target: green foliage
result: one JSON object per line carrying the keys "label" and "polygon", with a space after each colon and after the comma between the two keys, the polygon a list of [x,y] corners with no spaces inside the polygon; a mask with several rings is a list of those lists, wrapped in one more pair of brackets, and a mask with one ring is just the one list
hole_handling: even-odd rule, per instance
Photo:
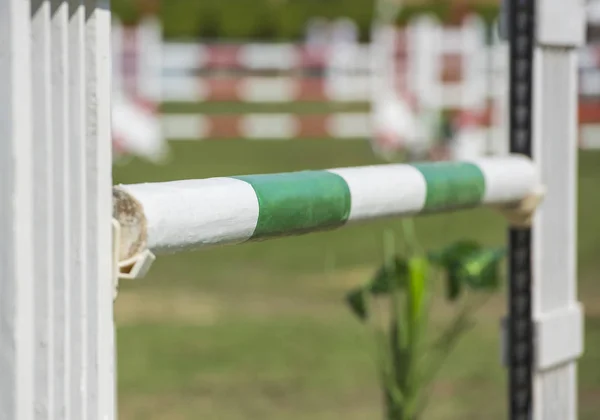
{"label": "green foliage", "polygon": [[487,249],[475,242],[466,240],[457,242],[441,250],[429,253],[428,257],[431,262],[445,269],[446,273],[447,293],[448,300],[455,301],[460,297],[461,292],[465,286],[475,290],[496,290],[499,285],[499,263],[504,258],[505,250],[500,248],[495,248]]}
{"label": "green foliage", "polygon": [[122,22],[126,24],[132,24],[136,22],[139,18],[139,12],[133,0],[112,0],[111,5],[112,13],[119,17]]}
{"label": "green foliage", "polygon": [[[160,16],[163,22],[165,37],[170,38],[217,38],[225,40],[233,40],[244,38],[279,40],[297,40],[303,37],[307,21],[312,17],[318,16],[327,18],[348,17],[358,25],[362,41],[368,39],[374,10],[374,0],[202,0],[198,1],[186,0],[169,0],[162,2]],[[443,20],[449,16],[452,2],[446,1],[430,1],[404,5],[396,21],[401,24],[418,14],[429,13]],[[134,0],[111,0],[114,13],[127,23],[134,23],[140,19],[141,15]],[[474,5],[472,10],[482,14],[487,22],[493,22],[498,10],[498,5]]]}
{"label": "green foliage", "polygon": [[[428,342],[427,332],[435,267],[442,272],[446,281],[446,296],[449,301],[457,303],[465,292],[493,292],[499,288],[500,263],[505,253],[503,249],[487,249],[472,241],[460,241],[440,250],[423,255],[418,249],[409,224],[405,226],[405,233],[410,234],[411,248],[409,256],[402,256],[393,252],[387,246],[388,254],[384,264],[366,284],[348,293],[347,304],[354,315],[362,322],[372,327],[378,350],[380,382],[385,399],[387,420],[418,420],[426,405],[429,388],[446,358],[464,333],[471,325],[470,315],[473,309],[467,304],[460,305],[454,317],[447,327],[432,343]],[[387,325],[383,327],[372,321],[371,305],[374,298],[387,297],[388,309]]]}
{"label": "green foliage", "polygon": [[474,12],[481,16],[488,25],[490,25],[494,23],[498,17],[500,9],[500,2],[496,3],[487,3],[477,4],[473,6]]}

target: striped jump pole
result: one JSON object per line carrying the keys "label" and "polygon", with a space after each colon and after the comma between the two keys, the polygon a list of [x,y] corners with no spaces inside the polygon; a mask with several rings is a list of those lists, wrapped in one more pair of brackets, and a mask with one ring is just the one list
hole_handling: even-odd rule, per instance
{"label": "striped jump pole", "polygon": [[215,178],[116,186],[113,191],[113,215],[122,228],[120,259],[126,260],[147,249],[155,253],[167,253],[295,235],[341,227],[352,223],[382,218],[437,213],[486,205],[499,206],[511,206],[539,193],[540,183],[536,168],[528,157],[514,155],[504,158],[494,158],[465,162],[449,162],[410,164],[392,164],[273,174]]}

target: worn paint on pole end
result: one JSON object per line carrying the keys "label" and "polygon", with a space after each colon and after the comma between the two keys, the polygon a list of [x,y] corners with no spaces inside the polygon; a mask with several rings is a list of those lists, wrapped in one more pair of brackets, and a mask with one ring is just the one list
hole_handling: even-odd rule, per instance
{"label": "worn paint on pole end", "polygon": [[133,257],[146,249],[147,245],[147,222],[142,204],[131,195],[116,185],[113,189],[113,218],[118,221],[120,228],[119,249],[119,262]]}

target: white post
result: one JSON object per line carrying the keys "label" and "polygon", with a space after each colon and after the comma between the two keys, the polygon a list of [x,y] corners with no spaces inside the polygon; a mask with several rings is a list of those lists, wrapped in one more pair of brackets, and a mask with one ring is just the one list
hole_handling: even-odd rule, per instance
{"label": "white post", "polygon": [[577,125],[578,92],[577,81],[577,48],[585,43],[584,0],[537,0],[536,5],[536,42],[534,52],[533,155],[547,189],[547,195],[536,215],[532,237],[533,255],[533,291],[532,312],[536,335],[536,351],[534,355],[533,402],[533,420],[577,420],[577,397],[576,362],[583,350],[583,311],[577,299],[576,283],[577,241]]}
{"label": "white post", "polygon": [[110,13],[108,0],[0,0],[0,139],[0,193],[4,198],[0,205],[0,418],[15,420],[51,419],[64,420],[111,420],[115,418],[114,375],[114,344],[112,306],[110,88]]}
{"label": "white post", "polygon": [[112,66],[111,64],[112,72],[112,92],[121,92],[123,89],[123,26],[119,19],[113,16],[111,24],[111,54]]}
{"label": "white post", "polygon": [[[34,267],[35,301],[35,335],[38,345],[44,342],[51,343],[53,339],[52,310],[54,303],[50,298],[53,289],[54,257],[53,230],[54,232],[53,209],[49,204],[54,196],[53,160],[51,157],[54,147],[52,142],[53,136],[51,65],[51,29],[50,20],[51,12],[50,1],[32,1],[32,71],[33,107],[32,112],[37,121],[32,125],[35,148],[39,148],[33,158],[33,177],[39,188],[34,191],[34,217],[37,222],[34,255],[36,262]],[[51,383],[54,367],[53,346],[49,345],[45,351],[43,346],[35,349],[34,364],[36,380],[34,392],[34,398],[38,407],[35,415],[43,417],[55,412]]]}
{"label": "white post", "polygon": [[86,180],[87,196],[84,200],[85,204],[87,237],[86,241],[87,281],[88,289],[85,298],[88,303],[88,330],[90,334],[88,338],[87,357],[96,364],[88,365],[87,391],[89,419],[110,420],[116,418],[116,395],[114,327],[113,319],[112,256],[112,243],[111,230],[106,226],[111,224],[112,215],[111,190],[112,181],[111,130],[111,77],[110,30],[111,26],[110,0],[86,0],[86,97],[87,103],[86,146]]}
{"label": "white post", "polygon": [[[490,148],[491,154],[495,156],[503,156],[509,153],[508,140],[508,118],[509,114],[508,107],[508,89],[510,76],[508,66],[508,44],[505,39],[501,39],[499,30],[494,30],[492,43],[489,49],[491,60],[490,76],[492,80],[492,104],[493,108],[492,115],[492,144]],[[494,25],[495,28],[500,28],[501,23],[498,20]]]}
{"label": "white post", "polygon": [[407,28],[409,42],[408,63],[409,86],[414,87],[417,100],[420,106],[427,110],[443,108],[443,86],[440,80],[443,34],[443,29],[439,23],[433,16],[422,15],[411,21]]}
{"label": "white post", "polygon": [[487,105],[488,94],[486,83],[486,55],[487,51],[486,40],[486,31],[485,24],[482,18],[476,15],[469,15],[462,25],[460,30],[461,36],[461,55],[463,71],[460,83],[461,97],[461,110],[476,112],[480,112],[484,110]]}
{"label": "white post", "polygon": [[0,198],[0,288],[0,419],[33,420],[34,392],[34,331],[33,308],[34,303],[33,254],[40,248],[32,249],[33,196],[34,182],[32,178],[31,87],[31,52],[29,40],[31,32],[29,3],[19,0],[0,0]]}
{"label": "white post", "polygon": [[137,63],[136,67],[137,77],[137,93],[142,99],[157,103],[161,102],[162,92],[162,71],[163,67],[162,60],[162,27],[160,21],[155,17],[146,17],[135,29],[136,31],[135,44]]}

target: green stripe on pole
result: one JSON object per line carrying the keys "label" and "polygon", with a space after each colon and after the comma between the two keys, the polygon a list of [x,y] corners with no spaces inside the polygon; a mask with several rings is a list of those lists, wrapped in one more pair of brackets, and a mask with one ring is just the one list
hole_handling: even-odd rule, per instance
{"label": "green stripe on pole", "polygon": [[426,200],[423,212],[458,209],[477,205],[482,202],[485,192],[485,179],[483,173],[477,165],[471,163],[457,162],[441,162],[439,163],[432,163],[414,164],[412,165],[421,172],[425,179],[427,187]]}
{"label": "green stripe on pole", "polygon": [[304,172],[264,175],[258,175],[240,176],[235,178],[249,183],[255,191],[259,201],[259,217],[255,231],[251,239],[291,235],[318,230],[325,230],[341,226],[346,222],[350,214],[351,198],[348,186],[343,178],[336,174],[324,171],[304,171]]}

